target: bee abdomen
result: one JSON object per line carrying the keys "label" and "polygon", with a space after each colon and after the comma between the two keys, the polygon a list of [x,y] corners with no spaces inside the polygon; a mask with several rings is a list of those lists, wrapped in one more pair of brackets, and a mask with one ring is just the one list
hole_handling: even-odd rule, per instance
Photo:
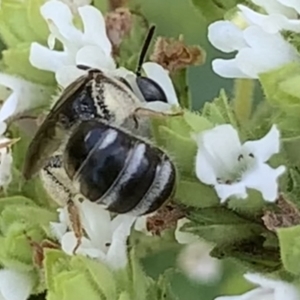
{"label": "bee abdomen", "polygon": [[77,181],[80,187],[80,192],[87,198],[92,201],[106,205],[110,211],[121,213],[132,213],[138,215],[144,214],[155,210],[163,204],[173,194],[175,183],[175,169],[173,164],[164,152],[137,138],[126,133],[121,130],[96,121],[88,121],[82,123],[74,133],[70,139],[66,148],[65,163],[66,170],[70,178]]}

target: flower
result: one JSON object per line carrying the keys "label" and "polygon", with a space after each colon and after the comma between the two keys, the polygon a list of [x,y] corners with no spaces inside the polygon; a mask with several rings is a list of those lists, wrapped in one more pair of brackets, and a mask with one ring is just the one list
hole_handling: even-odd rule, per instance
{"label": "flower", "polygon": [[[83,229],[86,233],[86,237],[82,237],[82,242],[76,252],[77,254],[81,254],[93,258],[98,259],[106,263],[112,268],[117,269],[125,267],[127,263],[127,248],[126,243],[128,235],[129,237],[131,227],[137,217],[127,216],[129,215],[119,215],[111,220],[110,213],[99,205],[85,199],[82,203],[76,202],[76,205],[79,211]],[[72,255],[77,243],[77,239],[74,232],[67,229],[70,225],[67,209],[66,207],[59,210],[59,223],[53,222],[50,224],[53,234],[60,240],[63,251],[70,255]]]}
{"label": "flower", "polygon": [[248,141],[243,144],[240,142],[237,131],[230,124],[223,124],[195,136],[196,141],[198,145],[198,151],[196,157],[196,174],[200,181],[206,184],[213,185],[222,203],[227,199],[232,196],[245,199],[247,196],[247,188],[258,190],[266,201],[274,202],[278,196],[278,185],[277,178],[285,172],[285,166],[280,166],[274,170],[266,163],[272,155],[279,152],[280,144],[280,134],[275,124],[271,129],[264,137],[259,140],[253,141]]}
{"label": "flower", "polygon": [[292,285],[288,283],[282,281],[269,279],[259,274],[248,273],[243,276],[249,281],[260,286],[242,295],[236,296],[223,296],[215,298],[215,300],[275,300],[280,300],[284,299],[293,300],[297,300],[300,298],[300,294],[298,290]]}
{"label": "flower", "polygon": [[[41,14],[48,23],[51,33],[48,39],[48,48],[37,43],[32,43],[30,53],[30,63],[35,67],[39,69],[55,72],[56,81],[63,87],[67,86],[72,82],[85,73],[85,71],[78,69],[76,65],[82,65],[101,70],[110,76],[117,77],[122,77],[126,79],[139,99],[143,102],[145,101],[135,82],[137,76],[132,72],[122,67],[118,68],[112,56],[112,46],[107,36],[105,22],[104,18],[100,11],[94,7],[89,5],[77,8],[83,24],[83,32],[76,28],[73,22],[73,16],[68,6],[60,1],[52,0],[45,3],[41,8]],[[151,62],[143,64],[143,68],[147,76],[159,83],[167,96],[169,104],[174,105],[178,105],[178,101],[174,87],[167,71],[157,64]],[[160,101],[154,101],[151,103],[147,103],[146,107],[160,110],[169,109],[170,105],[165,105]],[[57,38],[63,45],[63,51],[59,51],[53,50]]]}
{"label": "flower", "polygon": [[[41,13],[43,17],[47,22],[51,33],[48,39],[48,48],[35,42],[31,44],[30,55],[30,63],[34,66],[39,69],[55,72],[57,82],[64,87],[85,72],[74,67],[77,65],[84,64],[102,69],[115,69],[115,63],[111,55],[112,46],[106,34],[105,20],[101,12],[92,6],[88,5],[78,8],[78,13],[82,21],[83,27],[83,31],[76,28],[73,22],[73,15],[69,7],[65,4],[57,0],[51,0],[42,5],[41,9]],[[63,51],[53,51],[56,39],[60,41],[63,45]],[[71,71],[76,73],[72,75]]]}
{"label": "flower", "polygon": [[212,63],[213,70],[222,77],[235,78],[258,78],[259,74],[278,68],[288,63],[295,61],[300,61],[300,57],[296,49],[284,39],[280,32],[283,30],[290,30],[296,32],[300,32],[300,21],[292,4],[288,5],[285,1],[267,0],[269,1],[253,0],[254,3],[263,7],[268,14],[261,14],[243,5],[237,5],[239,11],[236,18],[231,21],[218,21],[213,23],[209,26],[208,35],[209,40],[215,47],[224,52],[232,52],[237,51],[236,56],[232,59],[215,59]]}
{"label": "flower", "polygon": [[215,282],[220,279],[222,273],[221,270],[221,262],[217,259],[210,256],[210,251],[212,250],[212,246],[205,242],[206,241],[199,241],[185,246],[183,250],[180,253],[178,259],[178,265],[189,278],[194,281],[199,281],[205,283],[211,283]]}
{"label": "flower", "polygon": [[210,251],[212,250],[212,246],[208,243],[199,239],[198,236],[191,233],[180,231],[183,225],[189,222],[189,219],[183,218],[177,221],[177,226],[175,232],[175,238],[179,244],[187,244],[181,252],[178,258],[178,264],[180,267],[189,278],[195,281],[199,281],[207,283],[214,282],[220,278],[221,272],[221,265],[220,261],[210,256]]}
{"label": "flower", "polygon": [[4,73],[0,73],[0,98],[3,103],[0,109],[0,122],[5,121],[10,118],[26,111],[37,107],[42,104],[45,99],[48,95],[46,89],[41,85],[35,84],[18,77]]}
{"label": "flower", "polygon": [[26,273],[21,272],[10,269],[2,269],[0,272],[0,300],[24,300],[28,299],[33,287],[33,282],[30,276]]}

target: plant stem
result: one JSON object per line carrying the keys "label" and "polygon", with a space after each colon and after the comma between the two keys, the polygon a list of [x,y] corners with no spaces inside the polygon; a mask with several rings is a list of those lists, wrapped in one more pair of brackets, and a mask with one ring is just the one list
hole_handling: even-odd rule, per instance
{"label": "plant stem", "polygon": [[254,81],[250,79],[237,79],[236,78],[234,87],[234,91],[235,97],[234,95],[233,105],[234,111],[238,121],[240,124],[248,120],[252,112],[253,98],[254,85]]}

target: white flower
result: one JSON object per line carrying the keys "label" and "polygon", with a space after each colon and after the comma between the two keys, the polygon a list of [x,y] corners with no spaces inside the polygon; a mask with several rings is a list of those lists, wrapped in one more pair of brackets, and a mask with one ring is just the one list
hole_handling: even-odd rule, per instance
{"label": "white flower", "polygon": [[239,12],[236,19],[229,21],[218,21],[213,23],[209,26],[208,37],[210,41],[215,47],[224,52],[232,52],[237,51],[236,56],[232,59],[215,59],[212,63],[213,70],[222,77],[235,78],[258,78],[259,74],[278,68],[288,63],[295,61],[300,61],[300,57],[296,49],[283,38],[281,34],[281,30],[290,30],[296,32],[300,32],[300,23],[296,10],[292,8],[292,5],[282,4],[289,1],[283,1],[269,0],[265,1],[259,0],[253,0],[254,3],[263,7],[268,14],[261,14],[243,5],[238,5]]}
{"label": "white flower", "polygon": [[24,273],[10,269],[2,269],[0,272],[0,300],[27,300],[32,292],[33,285],[33,281],[31,277],[26,273]]}
{"label": "white flower", "polygon": [[284,173],[286,167],[280,166],[274,170],[266,163],[272,155],[279,152],[280,144],[280,134],[275,124],[273,125],[269,133],[259,140],[253,141],[248,141],[241,145],[237,131],[230,125],[226,124],[218,126],[195,136],[198,146],[198,150],[196,158],[196,174],[200,181],[206,184],[213,185],[222,203],[231,196],[245,199],[247,196],[247,188],[258,190],[266,201],[274,202],[277,198],[278,194],[278,185],[277,181],[278,177]]}
{"label": "white flower", "polygon": [[[48,48],[37,43],[32,43],[30,54],[30,61],[32,65],[39,69],[50,71],[55,73],[56,80],[62,87],[66,87],[72,82],[85,73],[85,71],[78,69],[76,65],[82,65],[101,70],[110,76],[117,77],[122,77],[126,79],[140,100],[145,101],[135,82],[136,76],[134,73],[122,67],[118,68],[111,54],[112,50],[112,46],[107,36],[105,22],[104,18],[100,11],[94,7],[89,5],[77,8],[83,24],[83,32],[76,28],[73,22],[73,16],[69,7],[65,4],[56,0],[52,0],[45,3],[41,8],[41,14],[48,23],[51,33],[48,39]],[[147,76],[157,82],[164,91],[167,96],[170,105],[166,105],[160,101],[149,103],[146,107],[160,110],[169,109],[171,105],[178,105],[178,100],[168,72],[159,65],[155,63],[144,63],[143,68]],[[63,45],[63,51],[59,51],[53,50],[57,38]]]}
{"label": "white flower", "polygon": [[183,218],[178,220],[177,225],[175,232],[175,239],[181,244],[187,244],[181,252],[178,258],[178,263],[180,267],[189,278],[195,281],[199,281],[207,283],[215,282],[216,280],[220,279],[221,271],[221,265],[220,261],[210,256],[210,251],[212,250],[212,246],[208,243],[199,239],[199,237],[191,233],[180,231],[183,225],[189,222],[189,219]]}
{"label": "white flower", "polygon": [[11,75],[3,73],[0,73],[0,98],[3,103],[0,109],[0,122],[5,121],[11,117],[15,116],[22,113],[26,111],[37,107],[43,103],[48,95],[45,88],[43,86],[29,82],[21,78]]}
{"label": "white flower", "polygon": [[212,246],[205,242],[206,241],[199,241],[185,246],[183,250],[180,253],[178,259],[178,265],[191,280],[199,282],[207,283],[211,283],[215,282],[220,279],[222,274],[221,269],[221,262],[217,259],[210,256],[210,251],[212,250]]}
{"label": "white flower", "polygon": [[259,274],[253,274],[249,273],[244,275],[245,278],[252,283],[260,286],[242,295],[236,296],[223,296],[215,298],[215,300],[284,300],[282,299],[291,300],[300,300],[300,292],[292,285],[288,283],[282,281],[269,279]]}
{"label": "white flower", "polygon": [[[83,24],[83,31],[77,29],[73,23],[73,15],[69,7],[65,4],[56,0],[52,0],[45,3],[41,8],[41,13],[43,17],[48,23],[51,33],[48,39],[48,44],[49,48],[43,46],[37,43],[32,43],[30,53],[30,61],[32,65],[40,69],[55,72],[58,83],[64,87],[85,72],[81,70],[74,68],[77,64],[82,64],[88,60],[91,64],[91,66],[106,69],[115,68],[115,63],[111,55],[112,46],[106,34],[105,21],[101,12],[92,6],[88,5],[78,8],[78,12]],[[63,51],[59,51],[53,50],[57,38],[63,45]],[[71,76],[69,69],[76,72],[72,78],[65,78],[64,72]]]}
{"label": "white flower", "polygon": [[[86,200],[81,203],[77,202],[75,203],[79,210],[83,228],[87,236],[82,238],[82,242],[75,254],[81,254],[93,258],[98,259],[108,264],[112,268],[117,269],[125,267],[127,263],[127,249],[126,242],[129,235],[131,227],[137,217],[126,215],[119,215],[111,220],[110,213],[99,205]],[[77,239],[73,231],[67,231],[70,223],[68,216],[67,209],[66,207],[62,209],[59,209],[60,215],[59,214],[60,223],[51,222],[51,227],[54,235],[60,240],[62,248],[67,254],[72,255],[75,247],[77,243]]]}

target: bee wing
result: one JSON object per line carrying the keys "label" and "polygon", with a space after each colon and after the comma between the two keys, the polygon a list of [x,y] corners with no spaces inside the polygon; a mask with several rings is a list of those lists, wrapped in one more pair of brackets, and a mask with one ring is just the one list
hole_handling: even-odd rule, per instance
{"label": "bee wing", "polygon": [[39,171],[46,163],[48,159],[59,147],[66,133],[59,119],[60,117],[60,113],[67,104],[71,101],[73,101],[72,96],[75,93],[84,86],[89,79],[89,75],[85,75],[80,77],[66,88],[58,100],[52,108],[50,112],[38,130],[30,144],[27,151],[23,168],[23,175],[25,179],[29,179]]}

